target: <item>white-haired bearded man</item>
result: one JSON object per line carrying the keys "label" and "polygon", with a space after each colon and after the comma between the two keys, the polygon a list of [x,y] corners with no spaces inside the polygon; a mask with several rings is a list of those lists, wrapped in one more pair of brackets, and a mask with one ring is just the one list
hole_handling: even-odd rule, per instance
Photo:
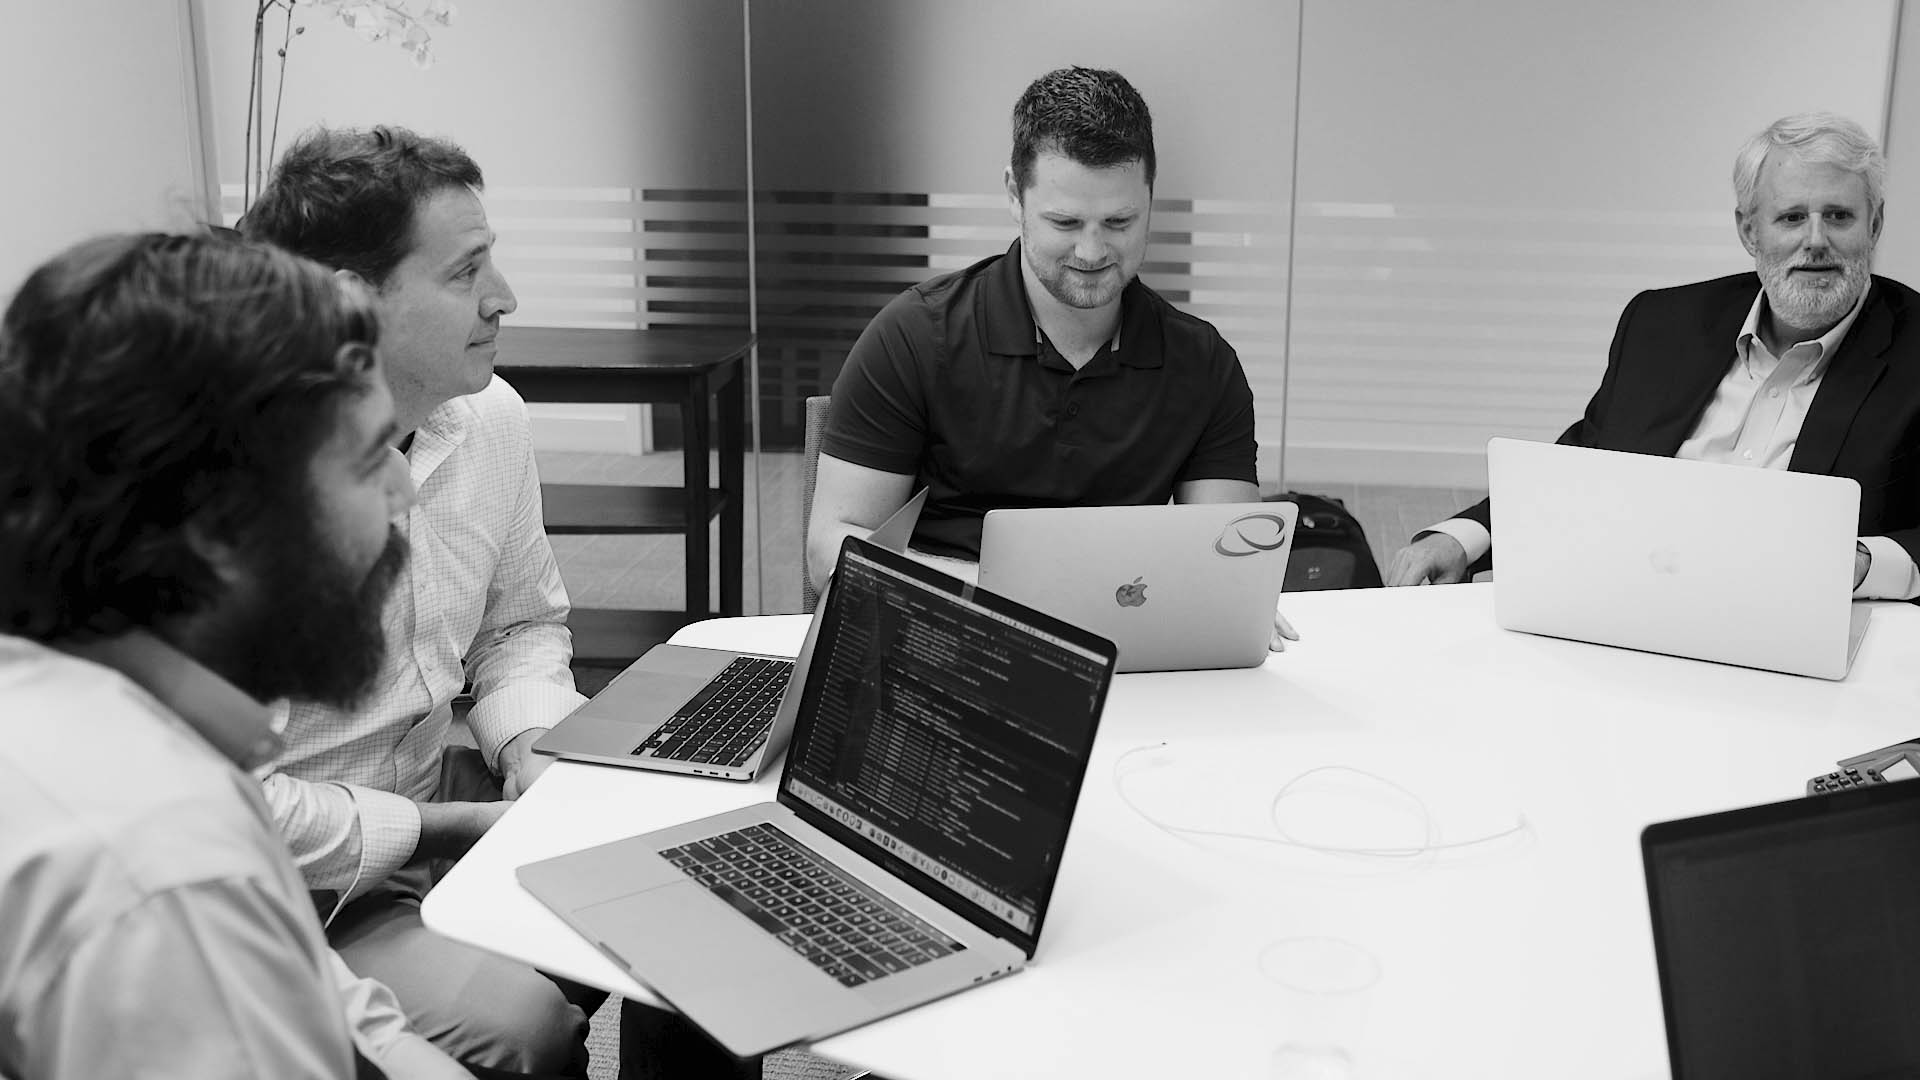
{"label": "white-haired bearded man", "polygon": [[[1920,295],[1898,282],[1871,274],[1871,259],[1883,224],[1885,160],[1876,141],[1852,121],[1825,113],[1783,117],[1747,142],[1735,159],[1736,227],[1756,271],[1637,295],[1622,313],[1602,380],[1584,415],[1559,438],[1559,443],[1853,478],[1862,487],[1854,581],[1855,597],[1913,599],[1920,586]],[[1386,576],[1391,585],[1454,582],[1491,565],[1490,504],[1486,500],[1416,536],[1393,560]]]}

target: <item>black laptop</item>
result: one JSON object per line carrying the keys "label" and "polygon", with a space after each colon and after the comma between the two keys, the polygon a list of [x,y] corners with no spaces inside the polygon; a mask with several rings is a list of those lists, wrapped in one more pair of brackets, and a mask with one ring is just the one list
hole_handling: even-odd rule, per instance
{"label": "black laptop", "polygon": [[1920,781],[1908,780],[1652,825],[1641,836],[1673,1080],[1885,1080],[1920,1077]]}

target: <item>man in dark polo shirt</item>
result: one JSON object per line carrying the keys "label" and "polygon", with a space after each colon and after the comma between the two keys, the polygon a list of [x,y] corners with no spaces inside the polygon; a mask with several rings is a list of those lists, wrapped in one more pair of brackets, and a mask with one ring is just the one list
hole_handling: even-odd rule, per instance
{"label": "man in dark polo shirt", "polygon": [[1117,72],[1074,67],[1051,72],[1028,86],[1013,110],[1013,153],[1004,181],[1020,237],[1005,253],[914,287],[893,300],[861,334],[834,386],[831,417],[822,444],[807,552],[811,580],[825,581],[845,535],[867,535],[923,485],[931,489],[911,543],[921,553],[977,562],[983,515],[1003,507],[1258,501],[1252,395],[1236,354],[1209,323],[1177,310],[1135,277],[1146,252],[1156,163],[1149,107]]}

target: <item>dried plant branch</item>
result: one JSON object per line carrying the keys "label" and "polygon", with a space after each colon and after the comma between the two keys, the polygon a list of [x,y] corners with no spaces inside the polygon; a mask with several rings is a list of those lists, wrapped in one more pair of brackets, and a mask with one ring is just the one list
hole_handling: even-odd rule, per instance
{"label": "dried plant branch", "polygon": [[[252,200],[263,188],[269,166],[277,152],[278,130],[286,79],[286,64],[292,40],[305,32],[305,26],[294,26],[295,9],[303,0],[259,0],[255,14],[242,168],[242,215],[251,207]],[[421,70],[430,67],[433,62],[431,24],[449,26],[458,12],[451,0],[423,0],[417,13],[408,7],[407,0],[304,0],[309,6],[325,11],[369,42],[393,37]],[[269,10],[280,10],[284,19],[270,130],[265,116],[264,67],[266,23]]]}

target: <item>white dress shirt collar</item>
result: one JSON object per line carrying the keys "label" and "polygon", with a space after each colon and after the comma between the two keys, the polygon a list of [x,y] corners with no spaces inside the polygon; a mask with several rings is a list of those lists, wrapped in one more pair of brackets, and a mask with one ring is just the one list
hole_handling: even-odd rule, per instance
{"label": "white dress shirt collar", "polygon": [[[1825,333],[1810,342],[1793,342],[1786,351],[1791,352],[1802,345],[1811,344],[1816,349],[1813,360],[1800,381],[1817,379],[1824,374],[1825,368],[1864,308],[1865,301],[1873,287],[1870,279],[1853,306],[1843,318]],[[1741,361],[1751,367],[1753,354],[1751,345],[1758,340],[1765,350],[1764,341],[1758,337],[1761,318],[1768,302],[1764,286],[1757,295],[1736,337],[1736,348]],[[1764,377],[1765,371],[1752,373]]]}
{"label": "white dress shirt collar", "polygon": [[177,648],[145,630],[134,630],[122,635],[80,643],[61,643],[62,652],[114,669],[153,696],[229,760],[244,770],[263,764],[282,751],[276,713]]}

